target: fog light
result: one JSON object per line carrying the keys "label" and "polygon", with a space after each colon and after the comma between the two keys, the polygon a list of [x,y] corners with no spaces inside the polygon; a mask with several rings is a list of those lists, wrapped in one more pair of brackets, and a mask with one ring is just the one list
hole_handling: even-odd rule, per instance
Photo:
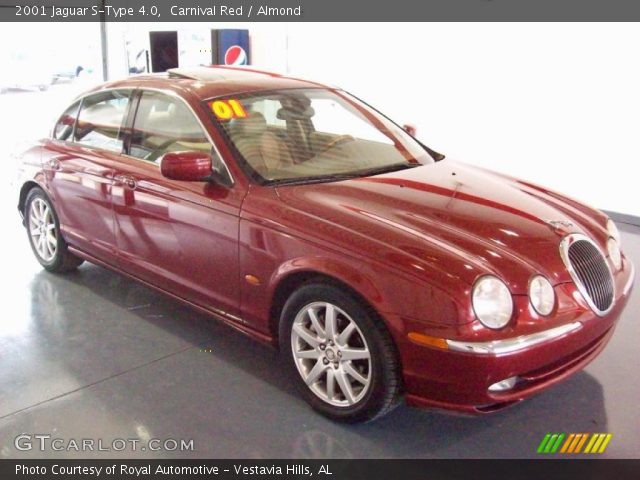
{"label": "fog light", "polygon": [[487,389],[491,392],[499,392],[509,390],[513,388],[517,382],[518,378],[516,375],[512,377],[508,378],[493,384]]}

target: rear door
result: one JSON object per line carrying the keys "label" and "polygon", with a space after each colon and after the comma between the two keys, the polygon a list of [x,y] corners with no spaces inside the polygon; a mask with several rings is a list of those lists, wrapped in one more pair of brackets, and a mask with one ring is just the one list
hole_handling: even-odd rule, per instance
{"label": "rear door", "polygon": [[239,295],[238,236],[240,204],[245,193],[237,186],[228,187],[206,182],[185,182],[166,179],[161,173],[159,165],[163,154],[173,151],[197,151],[212,152],[214,163],[221,174],[229,176],[199,118],[184,99],[174,94],[156,91],[140,90],[136,104],[130,137],[125,147],[126,152],[115,165],[113,193],[113,202],[116,224],[117,247],[122,268],[138,277],[208,309],[233,315],[238,312]]}
{"label": "rear door", "polygon": [[132,90],[107,90],[90,95],[72,105],[62,116],[55,128],[52,141],[48,142],[43,161],[47,184],[55,202],[63,234],[68,243],[93,256],[111,263],[116,252],[111,195],[115,161],[120,157],[123,147],[123,127],[128,111]]}

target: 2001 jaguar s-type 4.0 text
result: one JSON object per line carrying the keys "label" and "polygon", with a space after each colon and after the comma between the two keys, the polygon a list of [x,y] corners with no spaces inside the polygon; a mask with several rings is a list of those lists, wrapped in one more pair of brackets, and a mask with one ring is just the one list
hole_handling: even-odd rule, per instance
{"label": "2001 jaguar s-type 4.0 text", "polygon": [[279,346],[305,398],[317,410],[333,419],[351,422],[371,420],[389,411],[403,395],[409,404],[476,413],[491,412],[525,399],[581,369],[605,348],[633,284],[633,266],[621,252],[619,230],[605,214],[539,186],[445,158],[413,138],[413,129],[401,127],[345,91],[279,75],[245,69],[201,67],[111,82],[80,97],[61,115],[50,136],[24,153],[18,205],[35,255],[44,268],[58,273],[74,269],[85,260],[122,272],[206,312],[257,339]]}

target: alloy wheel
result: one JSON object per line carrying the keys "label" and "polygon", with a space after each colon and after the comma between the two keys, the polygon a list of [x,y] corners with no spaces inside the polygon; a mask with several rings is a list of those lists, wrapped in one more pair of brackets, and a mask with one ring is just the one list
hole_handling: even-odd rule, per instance
{"label": "alloy wheel", "polygon": [[370,388],[372,372],[370,351],[364,336],[353,319],[344,311],[335,305],[325,302],[314,302],[303,307],[296,316],[292,326],[291,343],[293,358],[299,373],[310,390],[323,401],[333,406],[346,407],[354,405],[364,397]]}
{"label": "alloy wheel", "polygon": [[29,214],[29,232],[32,243],[36,252],[43,262],[52,262],[56,255],[58,246],[58,239],[55,221],[51,207],[41,198],[36,198],[31,202]]}

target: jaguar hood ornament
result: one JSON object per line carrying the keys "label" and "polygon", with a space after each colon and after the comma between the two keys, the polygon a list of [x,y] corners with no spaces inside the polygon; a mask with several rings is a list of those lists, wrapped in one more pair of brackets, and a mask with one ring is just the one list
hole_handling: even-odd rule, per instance
{"label": "jaguar hood ornament", "polygon": [[568,220],[545,220],[546,223],[554,230],[558,232],[565,230],[565,231],[569,229],[574,226],[574,223]]}

